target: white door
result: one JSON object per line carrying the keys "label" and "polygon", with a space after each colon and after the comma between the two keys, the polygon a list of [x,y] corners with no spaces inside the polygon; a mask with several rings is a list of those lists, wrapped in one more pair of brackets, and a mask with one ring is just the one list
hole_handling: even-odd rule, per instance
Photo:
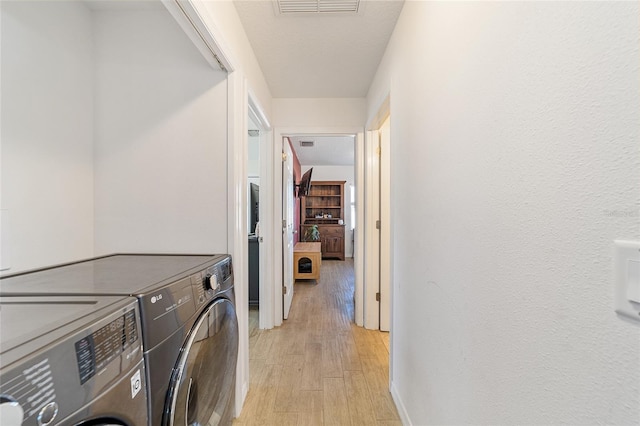
{"label": "white door", "polygon": [[389,331],[391,318],[391,266],[390,262],[391,254],[391,232],[390,189],[390,118],[388,117],[379,130],[380,134],[380,183],[379,187],[380,193],[379,199],[380,207],[380,220],[381,224],[380,233],[380,291],[380,323],[379,327],[381,331]]}
{"label": "white door", "polygon": [[291,305],[294,291],[293,268],[294,225],[294,216],[293,212],[294,208],[294,193],[293,170],[293,165],[291,148],[286,138],[283,142],[282,190],[283,194],[282,218],[283,248],[283,318],[287,320]]}
{"label": "white door", "polygon": [[391,258],[392,252],[390,194],[390,120],[388,117],[381,125],[379,130],[369,132],[365,145],[365,181],[366,199],[365,203],[364,268],[364,327],[371,329],[390,330],[391,314]]}

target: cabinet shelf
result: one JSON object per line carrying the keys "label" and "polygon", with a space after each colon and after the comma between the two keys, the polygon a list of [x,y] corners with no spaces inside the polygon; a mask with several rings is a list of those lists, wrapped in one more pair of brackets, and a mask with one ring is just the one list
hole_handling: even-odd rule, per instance
{"label": "cabinet shelf", "polygon": [[[344,217],[344,187],[345,181],[312,181],[309,194],[301,200],[301,231],[303,236],[307,227],[317,224],[320,235],[321,249],[323,258],[336,258],[344,260],[345,231],[345,226],[340,224]],[[331,218],[320,217],[316,218],[315,215],[324,213],[331,214]]]}

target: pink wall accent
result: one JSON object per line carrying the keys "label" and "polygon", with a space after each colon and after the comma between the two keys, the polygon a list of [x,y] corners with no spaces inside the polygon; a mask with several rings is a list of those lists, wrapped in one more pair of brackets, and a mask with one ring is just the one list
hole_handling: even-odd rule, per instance
{"label": "pink wall accent", "polygon": [[[294,207],[294,229],[297,231],[294,235],[294,242],[300,241],[300,207],[301,199],[298,197],[296,197]],[[301,170],[301,166],[298,158],[290,139],[286,138],[291,148],[293,155],[293,161],[294,181],[297,185],[302,175]]]}

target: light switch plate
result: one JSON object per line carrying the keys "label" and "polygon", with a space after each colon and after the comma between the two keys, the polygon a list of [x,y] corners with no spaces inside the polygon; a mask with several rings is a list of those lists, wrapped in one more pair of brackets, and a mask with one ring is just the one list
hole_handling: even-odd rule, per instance
{"label": "light switch plate", "polygon": [[640,321],[640,242],[634,241],[615,240],[614,243],[614,257],[615,311],[619,314],[635,320]]}

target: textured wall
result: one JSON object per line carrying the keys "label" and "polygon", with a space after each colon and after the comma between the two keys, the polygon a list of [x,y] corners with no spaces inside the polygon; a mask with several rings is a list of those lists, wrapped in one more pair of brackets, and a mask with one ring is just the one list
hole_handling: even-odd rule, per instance
{"label": "textured wall", "polygon": [[390,89],[392,126],[392,202],[395,240],[392,386],[407,420],[414,424],[640,424],[640,326],[619,319],[613,311],[612,242],[617,238],[640,240],[639,79],[638,2],[407,2],[368,99],[371,114]]}

